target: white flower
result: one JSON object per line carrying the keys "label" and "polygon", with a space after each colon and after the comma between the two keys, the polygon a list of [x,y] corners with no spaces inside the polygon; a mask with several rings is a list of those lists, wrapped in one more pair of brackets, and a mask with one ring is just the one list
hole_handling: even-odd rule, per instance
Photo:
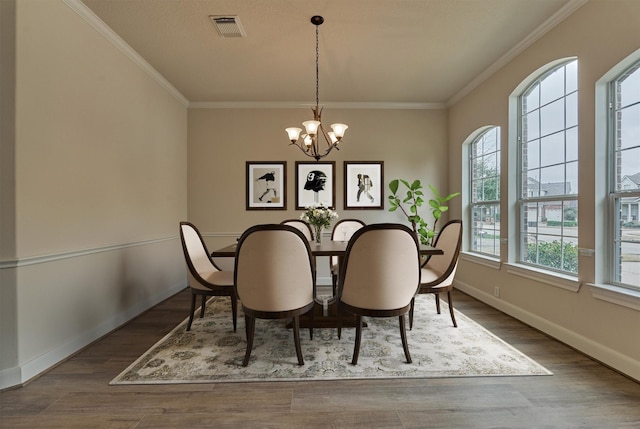
{"label": "white flower", "polygon": [[321,204],[305,207],[305,212],[301,214],[300,219],[306,221],[311,225],[326,228],[330,226],[332,220],[338,218],[338,213],[326,206]]}

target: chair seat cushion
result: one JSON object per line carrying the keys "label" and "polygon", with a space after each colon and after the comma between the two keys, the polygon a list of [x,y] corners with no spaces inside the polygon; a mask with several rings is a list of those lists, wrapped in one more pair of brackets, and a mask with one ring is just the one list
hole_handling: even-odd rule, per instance
{"label": "chair seat cushion", "polygon": [[441,276],[443,274],[435,270],[428,268],[421,268],[421,284],[427,284],[432,283],[439,279]]}
{"label": "chair seat cushion", "polygon": [[[200,273],[203,279],[215,286],[223,286],[234,287],[234,275],[233,271],[211,271]],[[190,287],[195,287],[196,289],[205,290],[210,289],[205,286],[198,283]]]}

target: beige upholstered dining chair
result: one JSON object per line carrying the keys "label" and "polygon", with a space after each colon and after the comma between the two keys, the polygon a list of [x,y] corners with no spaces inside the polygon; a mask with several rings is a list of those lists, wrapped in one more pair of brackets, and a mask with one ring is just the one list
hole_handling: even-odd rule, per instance
{"label": "beige upholstered dining chair", "polygon": [[338,301],[338,337],[341,337],[341,312],[345,311],[357,315],[356,336],[352,364],[357,365],[362,333],[362,316],[377,317],[387,317],[398,316],[401,338],[407,363],[412,363],[406,336],[405,315],[409,310],[411,301],[415,294],[420,282],[420,264],[418,243],[415,235],[406,225],[394,224],[372,224],[361,228],[355,233],[349,242],[339,276]]}
{"label": "beige upholstered dining chair", "polygon": [[180,236],[187,267],[188,282],[191,292],[191,305],[188,324],[186,331],[190,330],[193,321],[197,296],[202,296],[201,303],[200,318],[204,317],[206,302],[206,298],[212,296],[229,296],[231,300],[233,327],[235,332],[237,324],[237,300],[234,288],[233,277],[233,272],[220,270],[213,261],[199,231],[191,222],[180,222]]}
{"label": "beige upholstered dining chair", "polygon": [[[356,231],[366,225],[364,222],[358,219],[342,219],[335,223],[333,228],[331,237],[332,241],[346,241],[348,242]],[[331,271],[333,287],[335,292],[337,286],[337,280],[339,273],[339,258],[336,256],[329,257],[330,271]]]}
{"label": "beige upholstered dining chair", "polygon": [[[299,366],[304,364],[300,341],[300,327],[299,316],[309,312],[313,323],[315,275],[315,265],[308,240],[298,229],[287,225],[257,225],[246,230],[239,239],[235,265],[235,287],[245,315],[247,343],[243,366],[247,366],[249,362],[255,334],[255,319],[293,319],[293,331],[295,347]],[[310,327],[310,338],[314,329]]]}
{"label": "beige upholstered dining chair", "polygon": [[[447,292],[447,298],[450,315],[455,328],[457,326],[454,313],[451,293],[453,289],[453,280],[456,272],[462,241],[462,220],[452,220],[445,224],[438,235],[434,247],[443,250],[443,255],[432,255],[423,265],[421,269],[421,281],[418,293],[422,294],[431,293],[435,295],[437,313],[441,314],[440,303],[440,293]],[[413,318],[415,299],[411,303],[411,308],[409,316],[409,324],[411,330],[413,326]]]}
{"label": "beige upholstered dining chair", "polygon": [[281,222],[282,225],[288,225],[293,227],[301,231],[307,240],[307,241],[311,242],[314,240],[313,231],[309,223],[300,219],[288,219]]}

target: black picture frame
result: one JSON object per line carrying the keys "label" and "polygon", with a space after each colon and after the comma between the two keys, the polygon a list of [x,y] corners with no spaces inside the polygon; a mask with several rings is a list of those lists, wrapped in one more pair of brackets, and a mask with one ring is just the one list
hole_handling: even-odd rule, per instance
{"label": "black picture frame", "polygon": [[286,210],[286,161],[246,161],[246,210]]}
{"label": "black picture frame", "polygon": [[379,210],[384,209],[384,161],[344,161],[344,210]]}
{"label": "black picture frame", "polygon": [[313,162],[296,161],[295,165],[296,185],[296,210],[303,210],[308,206],[321,203],[328,207],[335,208],[335,161],[325,162]]}

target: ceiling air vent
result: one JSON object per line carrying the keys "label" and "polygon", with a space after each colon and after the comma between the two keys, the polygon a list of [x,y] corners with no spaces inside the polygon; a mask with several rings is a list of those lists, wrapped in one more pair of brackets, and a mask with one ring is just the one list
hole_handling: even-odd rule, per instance
{"label": "ceiling air vent", "polygon": [[210,18],[214,24],[221,38],[231,38],[246,37],[246,34],[241,24],[238,16],[231,16],[211,15]]}

